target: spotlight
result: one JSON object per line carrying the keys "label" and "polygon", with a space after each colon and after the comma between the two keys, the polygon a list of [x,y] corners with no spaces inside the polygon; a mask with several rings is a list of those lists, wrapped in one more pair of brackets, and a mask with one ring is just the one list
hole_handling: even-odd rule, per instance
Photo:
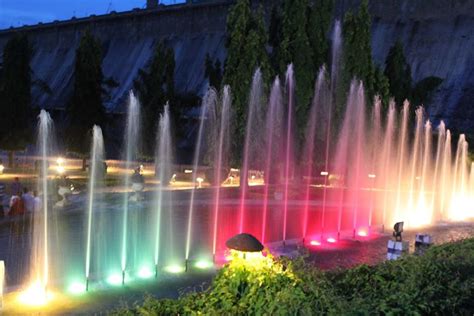
{"label": "spotlight", "polygon": [[330,238],[327,238],[327,242],[330,243],[336,243],[336,239],[332,237],[328,237]]}
{"label": "spotlight", "polygon": [[404,222],[397,222],[394,226],[393,230],[394,228],[393,237],[394,237],[396,241],[402,241],[402,235]]}
{"label": "spotlight", "polygon": [[374,174],[369,174],[368,177],[372,179],[376,178],[376,175]]}
{"label": "spotlight", "polygon": [[3,174],[5,168],[3,164],[0,164],[0,174]]}
{"label": "spotlight", "polygon": [[359,230],[358,232],[358,236],[362,237],[366,237],[368,236],[368,232],[365,230]]}
{"label": "spotlight", "polygon": [[56,161],[58,165],[62,165],[64,162],[64,158],[60,157],[56,159],[58,160]]}
{"label": "spotlight", "polygon": [[310,245],[313,246],[320,246],[321,244],[321,242],[317,240],[312,240],[311,242],[310,240]]}
{"label": "spotlight", "polygon": [[322,176],[328,176],[329,175],[328,171],[321,171],[320,174]]}
{"label": "spotlight", "polygon": [[58,174],[62,174],[66,171],[65,170],[64,166],[60,165],[58,165],[57,168],[57,172]]}
{"label": "spotlight", "polygon": [[198,187],[201,188],[202,186],[202,182],[205,180],[203,178],[199,177],[195,180],[198,182]]}

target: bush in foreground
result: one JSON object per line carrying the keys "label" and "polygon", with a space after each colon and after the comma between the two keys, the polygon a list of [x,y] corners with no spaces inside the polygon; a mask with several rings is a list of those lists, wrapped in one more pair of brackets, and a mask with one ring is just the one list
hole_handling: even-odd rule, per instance
{"label": "bush in foreground", "polygon": [[420,257],[409,256],[397,261],[388,261],[375,266],[362,265],[355,268],[341,271],[323,272],[306,263],[303,259],[293,260],[282,259],[273,260],[272,256],[253,258],[247,262],[236,255],[232,262],[219,271],[209,289],[205,291],[188,294],[177,300],[147,298],[143,305],[127,310],[116,311],[116,315],[176,315],[191,314],[234,315],[308,315],[323,314],[338,315],[399,314],[442,315],[472,315],[474,311],[474,238],[434,247]]}

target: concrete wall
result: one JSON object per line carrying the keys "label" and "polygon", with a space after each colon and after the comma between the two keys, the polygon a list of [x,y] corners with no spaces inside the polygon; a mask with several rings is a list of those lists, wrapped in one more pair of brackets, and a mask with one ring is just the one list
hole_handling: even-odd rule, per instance
{"label": "concrete wall", "polygon": [[[121,86],[113,90],[107,104],[109,111],[121,112],[126,93],[131,87],[138,70],[146,65],[153,51],[154,44],[160,40],[165,40],[174,48],[176,57],[176,84],[179,92],[203,93],[208,83],[204,79],[204,58],[208,52],[215,58],[225,59],[225,29],[226,17],[229,7],[229,1],[216,1],[212,3],[186,4],[177,6],[87,18],[23,28],[29,35],[35,50],[32,65],[34,75],[47,81],[53,91],[53,95],[46,95],[37,88],[33,90],[34,104],[46,107],[63,107],[71,91],[72,75],[75,51],[83,29],[90,28],[103,44],[105,57],[103,62],[104,74],[113,77]],[[474,130],[474,109],[471,105],[474,94],[474,0],[371,0],[370,7],[373,16],[372,41],[373,54],[377,63],[383,64],[389,49],[398,38],[405,44],[405,53],[410,64],[415,82],[433,74],[445,79],[429,105],[429,114],[436,119],[445,119],[451,128],[455,127],[461,130]],[[348,9],[357,7],[359,0],[336,0],[335,17],[341,17]],[[0,31],[0,50],[14,30]],[[269,10],[273,1],[265,0],[264,5]]]}

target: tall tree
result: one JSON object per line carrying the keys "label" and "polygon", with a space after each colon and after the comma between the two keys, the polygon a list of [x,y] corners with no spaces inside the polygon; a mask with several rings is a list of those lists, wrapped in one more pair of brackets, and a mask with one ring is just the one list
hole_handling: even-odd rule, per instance
{"label": "tall tree", "polygon": [[79,46],[76,50],[76,56],[74,72],[74,83],[72,97],[69,105],[67,109],[67,115],[68,125],[66,133],[66,140],[67,150],[81,155],[84,159],[84,163],[83,167],[85,167],[85,159],[89,151],[90,137],[83,137],[89,133],[94,125],[98,125],[104,127],[105,119],[105,111],[102,98],[103,91],[102,84],[104,81],[102,70],[102,50],[101,45],[87,29],[80,40]]}
{"label": "tall tree", "polygon": [[412,80],[411,75],[411,68],[407,62],[403,50],[402,42],[397,41],[390,49],[385,62],[385,69],[384,73],[389,81],[389,86],[390,93],[394,98],[396,102],[399,106],[402,106],[405,99],[410,99],[411,97]]}
{"label": "tall tree", "polygon": [[227,57],[224,70],[223,83],[231,86],[235,113],[236,128],[237,132],[233,139],[235,148],[241,148],[242,146],[246,119],[248,98],[253,74],[258,67],[260,67],[264,78],[269,79],[270,67],[266,49],[267,35],[264,24],[262,10],[260,9],[254,14],[251,12],[249,0],[238,0],[234,6],[230,9],[227,19],[227,39],[226,43],[227,53]]}
{"label": "tall tree", "polygon": [[138,94],[142,106],[143,128],[143,154],[148,155],[153,155],[155,146],[156,132],[156,124],[159,114],[162,113],[165,105],[168,100],[172,105],[175,96],[174,85],[174,77],[175,65],[174,52],[172,48],[168,48],[162,41],[156,45],[152,59],[148,69],[140,69],[138,77],[134,82],[134,86]]}
{"label": "tall tree", "polygon": [[349,83],[353,78],[362,80],[369,95],[373,97],[373,92],[374,72],[371,51],[371,33],[370,35],[371,19],[368,10],[368,0],[363,0],[356,16],[351,12],[346,13],[343,25],[344,46],[343,55],[344,53],[343,66],[343,79],[346,90]]}
{"label": "tall tree", "polygon": [[32,50],[27,37],[24,35],[16,34],[6,43],[3,53],[3,61],[2,72],[0,80],[0,148],[9,151],[9,167],[13,167],[13,156],[15,151],[24,149],[31,140],[33,133],[30,120],[31,108],[31,83],[32,85],[30,63],[32,55]]}
{"label": "tall tree", "polygon": [[313,91],[313,84],[315,76],[315,68],[312,49],[307,32],[307,16],[308,0],[285,0],[283,3],[282,35],[280,44],[277,51],[279,64],[279,69],[281,74],[285,72],[287,65],[293,62],[296,82],[296,112],[297,126],[301,127],[298,132],[300,136],[304,131],[311,98]]}
{"label": "tall tree", "polygon": [[313,56],[313,63],[315,67],[314,71],[316,72],[323,64],[327,63],[329,54],[329,47],[328,34],[330,27],[332,16],[332,12],[334,4],[334,0],[320,0],[315,2],[312,6],[308,7],[308,15],[307,32]]}

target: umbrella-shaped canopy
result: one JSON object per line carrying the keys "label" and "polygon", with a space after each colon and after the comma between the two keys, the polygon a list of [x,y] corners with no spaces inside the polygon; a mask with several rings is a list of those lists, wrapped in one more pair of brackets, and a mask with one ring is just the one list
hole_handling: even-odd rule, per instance
{"label": "umbrella-shaped canopy", "polygon": [[234,236],[226,241],[226,246],[231,249],[244,252],[260,252],[265,248],[262,244],[257,238],[250,234],[245,233],[241,233]]}

